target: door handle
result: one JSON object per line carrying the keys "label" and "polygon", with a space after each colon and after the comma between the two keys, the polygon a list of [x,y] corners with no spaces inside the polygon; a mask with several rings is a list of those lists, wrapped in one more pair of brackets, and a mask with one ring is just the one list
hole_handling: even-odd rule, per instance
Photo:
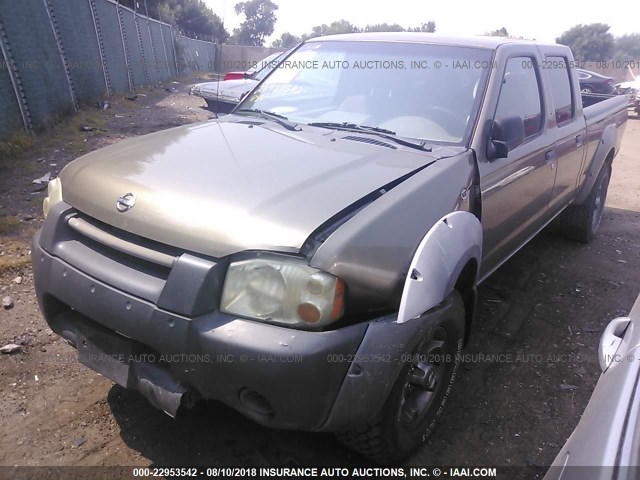
{"label": "door handle", "polygon": [[616,353],[624,337],[625,332],[631,321],[630,318],[624,317],[619,317],[610,322],[605,329],[601,338],[598,350],[599,362],[603,373],[616,359]]}
{"label": "door handle", "polygon": [[581,146],[583,145],[583,141],[584,137],[582,134],[575,136],[575,142],[577,146]]}
{"label": "door handle", "polygon": [[556,155],[554,150],[550,150],[546,152],[545,153],[545,161],[547,164],[551,163],[556,159]]}

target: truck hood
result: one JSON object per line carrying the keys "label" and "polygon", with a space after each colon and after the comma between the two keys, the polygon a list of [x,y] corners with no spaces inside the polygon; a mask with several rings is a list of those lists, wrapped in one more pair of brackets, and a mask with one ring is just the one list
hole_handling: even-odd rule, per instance
{"label": "truck hood", "polygon": [[[366,195],[434,161],[438,155],[402,148],[393,148],[363,143],[378,137],[307,127],[301,132],[292,132],[258,118],[231,116],[219,120],[175,128],[127,140],[86,155],[69,164],[60,174],[64,201],[83,213],[113,226],[159,242],[202,254],[220,257],[244,250],[261,249],[297,252],[312,232],[323,223]],[[116,207],[118,198],[129,193],[135,194],[135,206],[122,214]],[[453,155],[452,148],[444,148],[439,154]],[[361,137],[360,141],[348,140],[344,136]]]}

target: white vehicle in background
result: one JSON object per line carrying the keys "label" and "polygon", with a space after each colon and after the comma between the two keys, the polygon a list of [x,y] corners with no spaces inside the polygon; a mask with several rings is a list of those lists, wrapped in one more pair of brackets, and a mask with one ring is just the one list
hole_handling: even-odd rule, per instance
{"label": "white vehicle in background", "polygon": [[640,77],[634,81],[624,82],[616,85],[616,89],[619,94],[626,95],[629,99],[629,103],[628,105],[629,109],[633,110],[636,114],[640,115]]}
{"label": "white vehicle in background", "polygon": [[270,71],[277,66],[279,57],[283,56],[283,52],[279,52],[268,56],[256,64],[255,70],[250,70],[245,74],[245,78],[211,82],[197,84],[192,86],[190,94],[203,98],[206,102],[208,107],[215,112],[226,113],[230,112],[240,101],[246,93],[250,92]]}
{"label": "white vehicle in background", "polygon": [[628,317],[617,318],[611,321],[603,333],[599,347],[599,358],[602,374],[578,425],[554,461],[543,480],[640,480],[640,295]]}
{"label": "white vehicle in background", "polygon": [[634,79],[631,81],[623,82],[616,85],[615,84],[616,94],[627,95],[629,99],[629,109],[631,109],[640,116],[640,77],[636,77],[629,67],[629,71]]}

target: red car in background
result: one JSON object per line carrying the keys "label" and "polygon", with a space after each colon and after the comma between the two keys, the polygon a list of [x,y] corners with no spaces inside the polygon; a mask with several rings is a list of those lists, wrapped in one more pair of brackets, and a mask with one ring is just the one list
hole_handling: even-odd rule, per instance
{"label": "red car in background", "polygon": [[246,71],[234,71],[225,73],[223,79],[224,81],[231,80],[239,80],[251,78],[255,73],[259,71],[272,61],[276,59],[283,52],[277,52],[270,55],[258,62],[250,69]]}

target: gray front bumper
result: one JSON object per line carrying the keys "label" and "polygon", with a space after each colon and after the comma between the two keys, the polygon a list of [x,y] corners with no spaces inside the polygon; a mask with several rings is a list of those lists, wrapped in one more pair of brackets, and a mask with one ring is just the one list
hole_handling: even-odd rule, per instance
{"label": "gray front bumper", "polygon": [[[325,332],[313,332],[290,329],[225,315],[204,299],[202,291],[220,285],[220,263],[185,254],[176,263],[166,279],[157,279],[154,272],[148,279],[152,287],[137,285],[145,280],[133,267],[109,258],[109,252],[97,249],[85,239],[75,238],[65,227],[65,217],[72,209],[57,206],[48,217],[42,232],[36,235],[32,251],[36,291],[41,310],[52,329],[78,348],[82,362],[124,386],[138,390],[155,405],[168,411],[179,404],[184,393],[219,400],[265,426],[316,431],[337,431],[370,419],[379,411],[404,365],[403,354],[413,351],[423,331],[449,307],[444,304],[420,318],[398,325],[394,315]],[[160,282],[158,288],[154,287],[153,277]]]}

